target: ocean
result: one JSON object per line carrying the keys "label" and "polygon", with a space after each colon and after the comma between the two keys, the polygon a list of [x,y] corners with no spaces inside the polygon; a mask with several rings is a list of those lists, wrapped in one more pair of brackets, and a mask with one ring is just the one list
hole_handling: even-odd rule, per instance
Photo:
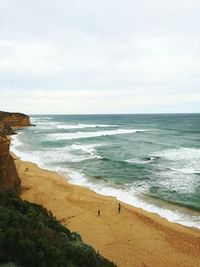
{"label": "ocean", "polygon": [[69,178],[71,183],[87,187],[101,194],[115,196],[121,201],[160,215],[170,221],[200,228],[200,114],[156,114],[142,115],[136,115],[30,115],[31,122],[37,126],[19,129],[17,135],[13,137],[12,151],[25,160],[35,162],[41,167],[59,172]]}

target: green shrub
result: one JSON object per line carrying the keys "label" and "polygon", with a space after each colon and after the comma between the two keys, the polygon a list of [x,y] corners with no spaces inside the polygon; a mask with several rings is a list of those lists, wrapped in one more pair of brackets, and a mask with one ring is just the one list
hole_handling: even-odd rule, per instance
{"label": "green shrub", "polygon": [[70,232],[67,228],[60,224],[53,215],[40,205],[32,204],[27,201],[23,201],[19,198],[11,193],[7,194],[0,194],[0,263],[5,264],[1,266],[13,266],[44,267],[46,266],[51,267],[111,267],[116,266],[115,265],[97,253],[95,251],[92,247],[82,242],[79,234]]}

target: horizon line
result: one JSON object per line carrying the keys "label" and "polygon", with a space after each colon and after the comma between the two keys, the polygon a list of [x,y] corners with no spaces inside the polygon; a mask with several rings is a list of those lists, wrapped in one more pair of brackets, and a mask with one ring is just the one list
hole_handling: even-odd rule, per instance
{"label": "horizon line", "polygon": [[176,115],[181,114],[179,115],[190,114],[200,114],[200,112],[156,112],[154,113],[28,113],[28,115]]}

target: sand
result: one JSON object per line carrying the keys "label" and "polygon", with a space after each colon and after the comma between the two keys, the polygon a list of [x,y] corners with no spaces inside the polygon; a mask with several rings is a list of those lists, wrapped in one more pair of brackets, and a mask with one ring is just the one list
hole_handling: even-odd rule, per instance
{"label": "sand", "polygon": [[[52,212],[58,219],[72,231],[80,232],[83,241],[91,245],[104,256],[113,261],[120,267],[132,267],[136,266],[145,267],[165,267],[180,267],[196,267],[200,266],[200,230],[193,228],[185,227],[181,225],[169,222],[165,219],[155,214],[121,203],[121,214],[118,213],[118,202],[115,198],[102,196],[93,192],[86,188],[70,184],[67,179],[54,172],[45,170],[32,163],[22,161],[15,156],[15,160],[18,172],[21,179],[21,185],[22,189],[21,198],[42,205]],[[100,216],[97,216],[97,210],[100,210]],[[24,171],[28,168],[27,172]]]}

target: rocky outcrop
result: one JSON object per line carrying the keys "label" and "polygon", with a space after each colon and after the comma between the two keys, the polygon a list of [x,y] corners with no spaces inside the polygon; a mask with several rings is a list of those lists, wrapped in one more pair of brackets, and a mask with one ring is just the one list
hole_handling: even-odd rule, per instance
{"label": "rocky outcrop", "polygon": [[17,133],[15,132],[14,132],[12,128],[8,125],[6,125],[3,123],[4,126],[3,127],[2,133],[5,135],[13,135]]}
{"label": "rocky outcrop", "polygon": [[30,124],[30,120],[28,116],[24,114],[19,113],[15,113],[3,112],[0,111],[0,192],[13,191],[17,193],[17,195],[20,191],[20,181],[15,165],[14,161],[9,151],[10,149],[10,141],[7,136],[8,135],[14,134],[14,131],[12,129],[13,126],[19,127],[24,126],[29,126]]}
{"label": "rocky outcrop", "polygon": [[26,115],[21,113],[13,113],[0,111],[0,121],[3,121],[5,126],[15,127],[22,126],[31,126],[29,116]]}
{"label": "rocky outcrop", "polygon": [[20,190],[20,181],[15,165],[14,161],[12,157],[9,152],[10,146],[10,140],[6,137],[2,135],[0,135],[0,192],[13,191],[18,194],[19,194]]}
{"label": "rocky outcrop", "polygon": [[[11,127],[10,126],[6,126],[4,123],[4,121],[0,119],[0,136],[3,136],[10,135],[10,133],[12,134],[13,131]],[[11,132],[9,133],[7,133],[7,132]]]}

